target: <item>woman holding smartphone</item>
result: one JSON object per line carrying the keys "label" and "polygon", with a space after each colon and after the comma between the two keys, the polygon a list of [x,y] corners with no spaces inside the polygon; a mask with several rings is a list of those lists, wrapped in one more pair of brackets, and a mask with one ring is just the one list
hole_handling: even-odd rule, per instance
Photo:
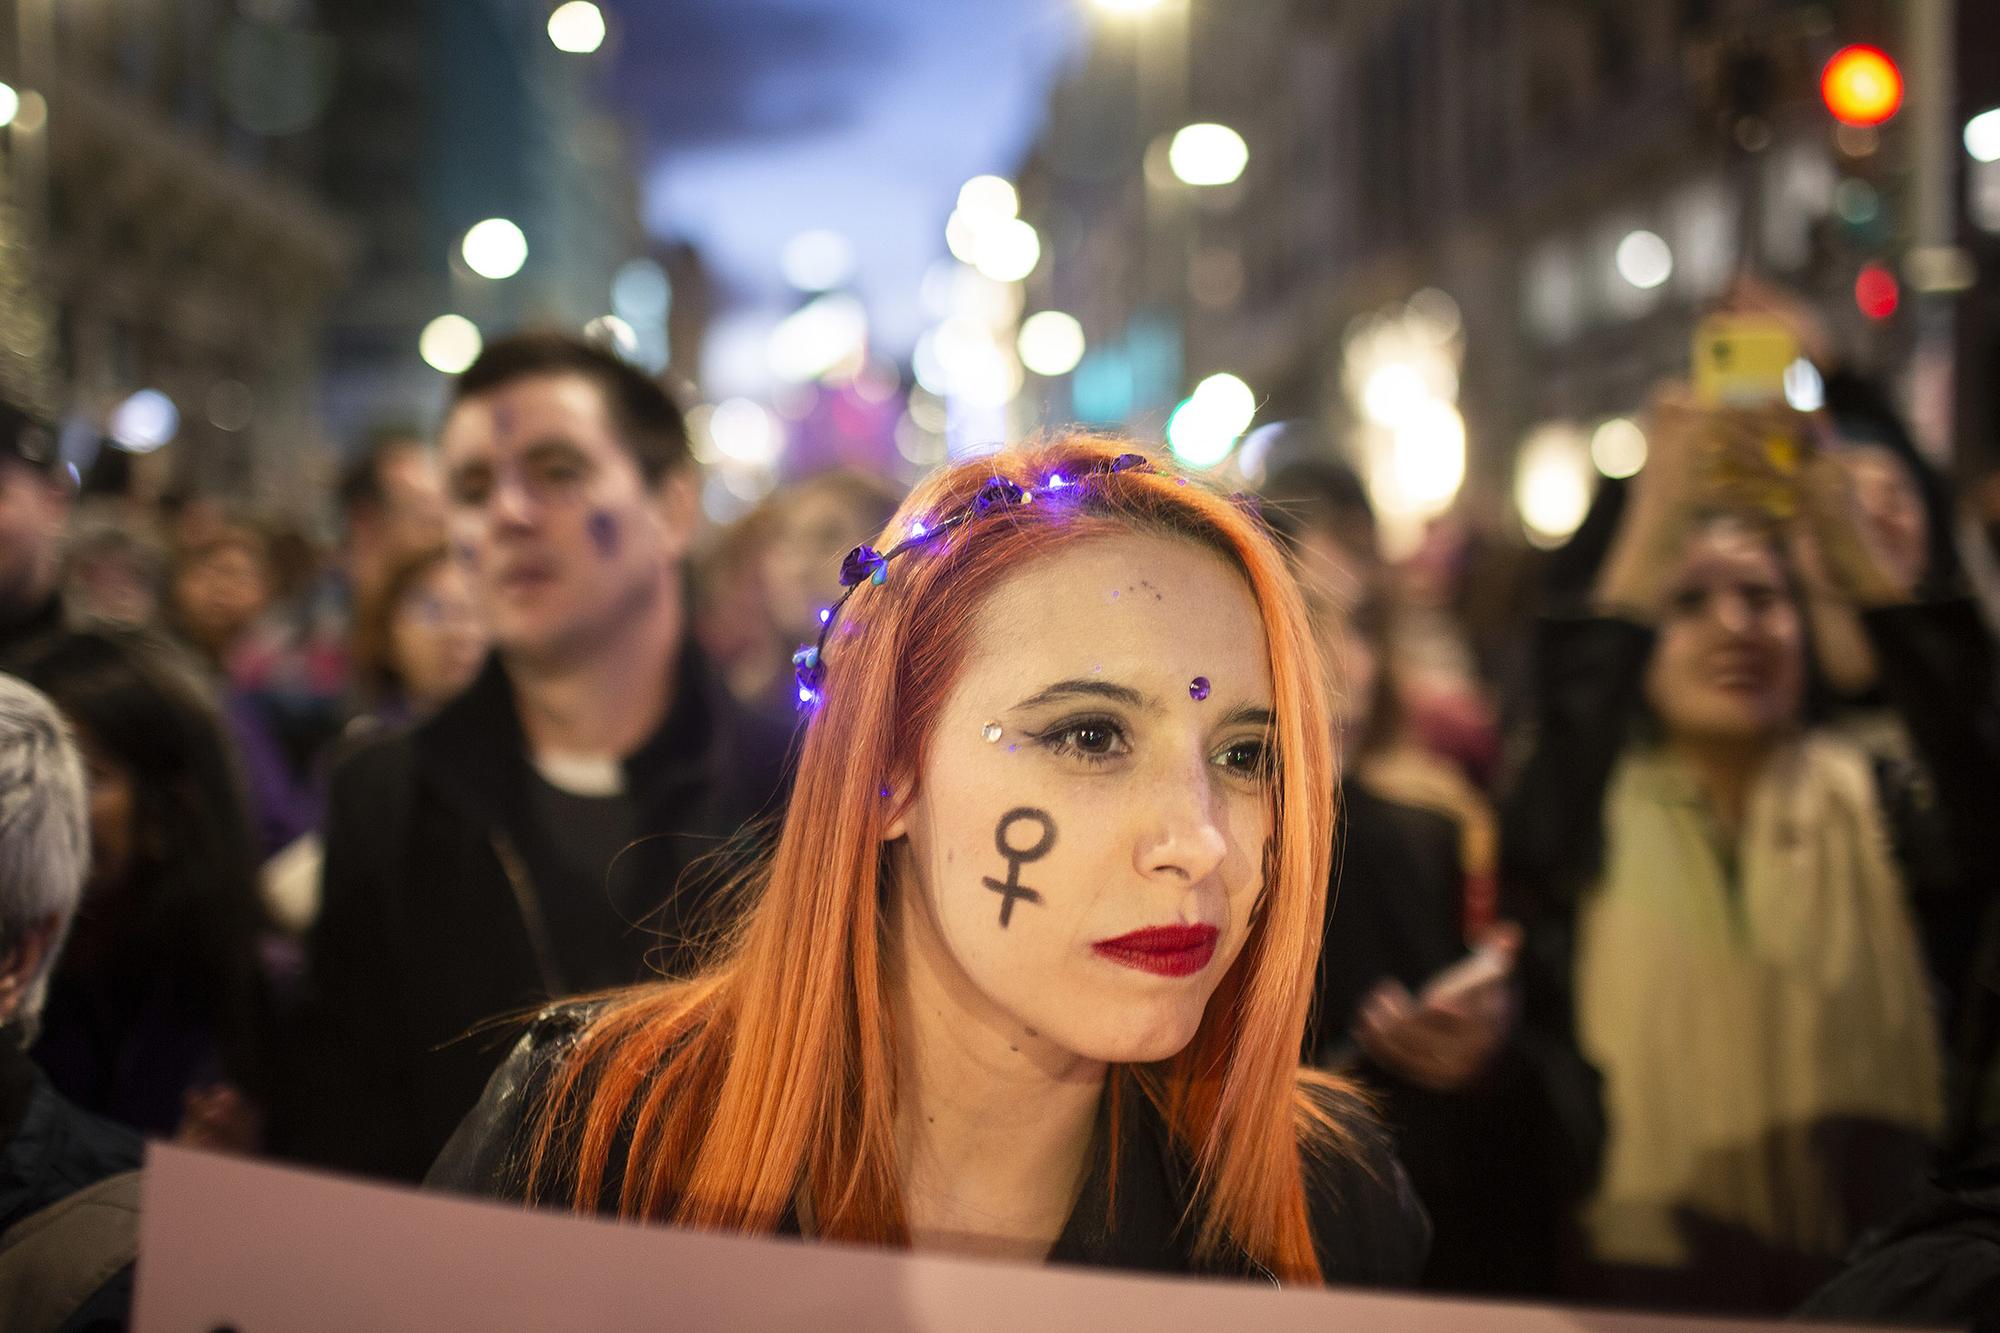
{"label": "woman holding smartphone", "polygon": [[[1899,858],[1908,804],[1858,747],[1814,723],[1807,629],[1789,549],[1805,533],[1871,630],[1892,639],[1913,595],[1857,516],[1845,467],[1824,450],[1803,466],[1782,517],[1710,482],[1717,456],[1753,467],[1773,439],[1812,440],[1820,424],[1787,410],[1710,408],[1672,391],[1655,404],[1649,461],[1627,498],[1588,608],[1539,626],[1535,743],[1502,810],[1506,884],[1530,929],[1530,948],[1566,958],[1567,990],[1529,1001],[1569,1007],[1581,1047],[1603,1075],[1609,1135],[1603,1176],[1585,1217],[1598,1295],[1743,1310],[1787,1308],[1829,1272],[1846,1245],[1919,1175],[1942,1121],[1944,1086],[1934,991],[1910,898],[1913,873]],[[1952,709],[1952,688],[1905,662],[1893,694],[1917,709]]]}

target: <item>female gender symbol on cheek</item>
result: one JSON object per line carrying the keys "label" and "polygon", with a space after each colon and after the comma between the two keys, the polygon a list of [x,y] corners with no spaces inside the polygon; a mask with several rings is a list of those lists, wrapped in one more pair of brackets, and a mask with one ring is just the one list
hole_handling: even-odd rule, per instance
{"label": "female gender symbol on cheek", "polygon": [[[1008,862],[1006,881],[983,877],[983,886],[1002,895],[999,923],[1003,928],[1008,927],[1016,898],[1040,905],[1043,900],[1039,892],[1018,882],[1020,865],[1043,858],[1053,847],[1056,835],[1053,819],[1045,812],[1031,807],[1017,807],[1003,815],[996,829],[996,848]],[[1030,847],[1022,849],[1010,845],[1009,833],[1017,823],[1034,823],[1040,826],[1040,838]]]}

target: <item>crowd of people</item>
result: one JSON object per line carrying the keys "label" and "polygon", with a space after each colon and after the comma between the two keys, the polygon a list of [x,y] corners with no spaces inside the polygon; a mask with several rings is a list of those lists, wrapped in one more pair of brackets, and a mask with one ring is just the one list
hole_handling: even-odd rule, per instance
{"label": "crowd of people", "polygon": [[[78,498],[47,446],[49,423],[0,412],[0,1024],[0,1262],[100,1272],[130,1226],[16,1246],[83,1190],[132,1208],[142,1136],[551,1206],[688,1224],[1125,1267],[1722,1311],[2000,1318],[2000,1007],[2000,694],[1956,503],[1879,389],[1820,346],[1827,411],[1719,407],[1663,385],[1649,414],[1650,461],[1631,483],[1607,482],[1571,543],[1542,558],[1442,524],[1415,560],[1386,559],[1364,485],[1342,462],[1297,456],[1234,498],[1136,445],[1066,433],[942,469],[911,492],[845,469],[790,482],[726,529],[705,526],[685,419],[656,382],[596,343],[534,331],[493,342],[455,383],[434,439],[394,430],[365,443],[340,487],[334,547],[207,497]],[[1727,492],[1703,460],[1789,434],[1806,447],[1781,507]],[[75,1295],[72,1319],[117,1318],[128,1269]]]}

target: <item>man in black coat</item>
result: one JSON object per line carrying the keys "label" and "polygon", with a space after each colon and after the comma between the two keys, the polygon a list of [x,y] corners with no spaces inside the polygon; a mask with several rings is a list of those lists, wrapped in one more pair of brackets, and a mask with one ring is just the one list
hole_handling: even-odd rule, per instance
{"label": "man in black coat", "polygon": [[418,1181],[512,1041],[503,1020],[561,996],[691,967],[699,940],[727,920],[719,889],[750,841],[743,826],[772,808],[789,736],[739,709],[702,662],[687,633],[682,564],[695,525],[696,483],[682,417],[658,385],[608,352],[561,335],[526,334],[494,343],[459,380],[440,436],[455,554],[471,575],[496,646],[485,672],[466,692],[412,732],[387,738],[346,758],[332,778],[321,911],[308,942],[308,997],[273,1135],[279,1152],[325,1166]]}

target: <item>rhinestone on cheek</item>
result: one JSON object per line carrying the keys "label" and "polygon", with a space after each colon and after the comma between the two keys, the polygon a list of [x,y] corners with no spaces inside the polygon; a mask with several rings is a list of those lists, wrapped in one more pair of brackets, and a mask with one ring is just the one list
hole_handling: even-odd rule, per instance
{"label": "rhinestone on cheek", "polygon": [[996,721],[989,721],[982,728],[982,737],[988,743],[997,743],[1003,735],[1003,727]]}

